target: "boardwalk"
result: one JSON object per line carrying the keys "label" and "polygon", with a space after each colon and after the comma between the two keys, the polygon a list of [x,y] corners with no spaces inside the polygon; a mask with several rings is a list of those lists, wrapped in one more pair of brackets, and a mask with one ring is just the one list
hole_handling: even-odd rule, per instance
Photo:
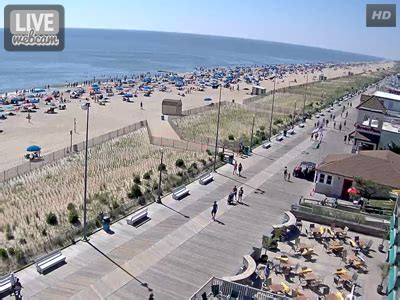
{"label": "boardwalk", "polygon": [[[297,130],[297,134],[279,143],[274,142],[272,148],[267,150],[258,148],[251,157],[241,161],[244,167],[243,177],[232,176],[232,166],[227,165],[219,169],[214,176],[215,181],[203,187],[196,182],[189,186],[191,195],[179,201],[167,197],[163,199],[163,205],[153,204],[148,207],[151,220],[137,228],[128,226],[124,220],[112,225],[113,235],[101,231],[91,236],[89,243],[80,242],[62,251],[67,258],[66,264],[44,276],[38,274],[33,265],[17,274],[24,286],[23,295],[28,299],[147,299],[151,290],[156,299],[186,299],[212,276],[222,277],[235,274],[240,268],[243,255],[251,253],[253,246],[260,246],[263,233],[269,233],[272,224],[281,222],[285,210],[302,195],[308,195],[313,184],[303,180],[293,179],[291,183],[283,181],[283,170],[286,165],[290,171],[301,160],[320,161],[326,153],[349,152],[352,146],[343,144],[343,132],[328,132],[324,142],[319,150],[312,149],[312,143],[309,138],[309,134],[313,128],[313,121],[309,121],[307,128]],[[226,206],[227,195],[234,185],[243,186],[245,191],[244,198],[245,205]],[[213,222],[210,215],[212,202],[219,201],[218,222]],[[351,128],[345,129],[349,133]]]}

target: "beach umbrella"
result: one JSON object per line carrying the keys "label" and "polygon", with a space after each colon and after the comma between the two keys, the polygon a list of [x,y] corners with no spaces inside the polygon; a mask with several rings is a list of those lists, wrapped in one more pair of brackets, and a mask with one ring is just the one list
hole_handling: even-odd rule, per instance
{"label": "beach umbrella", "polygon": [[32,94],[28,94],[30,95],[27,95],[24,97],[29,98],[35,98],[36,96]]}
{"label": "beach umbrella", "polygon": [[17,108],[13,105],[7,105],[3,108],[7,111],[13,111]]}
{"label": "beach umbrella", "polygon": [[347,193],[352,194],[358,194],[358,190],[354,187],[349,187],[351,188],[347,189]]}
{"label": "beach umbrella", "polygon": [[37,152],[41,151],[41,147],[36,145],[30,145],[26,150],[26,151],[31,152]]}
{"label": "beach umbrella", "polygon": [[204,101],[212,101],[212,98],[211,97],[208,97],[204,98]]}
{"label": "beach umbrella", "polygon": [[45,90],[41,88],[34,88],[33,91],[35,93],[41,93],[45,92]]}

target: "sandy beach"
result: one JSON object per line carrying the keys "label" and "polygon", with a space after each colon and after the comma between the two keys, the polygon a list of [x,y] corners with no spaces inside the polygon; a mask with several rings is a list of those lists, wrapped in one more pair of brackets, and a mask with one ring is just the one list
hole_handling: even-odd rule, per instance
{"label": "sandy beach", "polygon": [[[11,116],[6,120],[0,121],[0,129],[4,131],[0,136],[2,146],[0,150],[0,172],[25,162],[24,156],[26,147],[32,144],[41,145],[43,154],[47,154],[70,145],[70,130],[74,130],[74,118],[76,122],[76,133],[73,133],[73,144],[83,141],[85,137],[86,113],[80,107],[80,99],[71,99],[66,110],[56,110],[57,114],[45,114],[46,107],[42,101],[38,104],[39,108],[35,113],[31,113],[31,122],[26,119],[27,113],[18,112],[15,116]],[[109,102],[103,106],[92,102],[90,114],[90,137],[97,136],[142,120],[148,120],[152,135],[180,139],[167,122],[161,120],[161,103],[164,98],[177,99],[182,99],[184,110],[205,105],[209,103],[204,101],[205,96],[212,98],[212,102],[218,102],[219,90],[208,87],[203,91],[194,91],[184,97],[177,95],[183,91],[178,91],[174,85],[166,84],[170,92],[163,92],[156,90],[149,97],[145,97],[143,93],[139,93],[137,98],[133,98],[135,103],[122,101],[122,96],[118,95],[110,97]],[[329,78],[339,77],[345,75],[350,71],[357,75],[367,70],[376,71],[377,68],[387,68],[394,64],[387,62],[359,66],[324,69],[309,75],[309,82],[313,82],[313,76],[318,77],[322,73]],[[241,82],[239,91],[224,88],[222,92],[222,101],[230,101],[234,99],[236,103],[242,103],[243,99],[251,97],[250,93],[252,85]],[[306,83],[306,74],[288,74],[282,79],[277,80],[277,89],[294,85]],[[264,80],[259,84],[269,90],[273,89],[273,80]],[[140,102],[143,102],[143,109],[140,108]],[[88,97],[85,93],[82,98]],[[244,90],[246,86],[249,90]]]}

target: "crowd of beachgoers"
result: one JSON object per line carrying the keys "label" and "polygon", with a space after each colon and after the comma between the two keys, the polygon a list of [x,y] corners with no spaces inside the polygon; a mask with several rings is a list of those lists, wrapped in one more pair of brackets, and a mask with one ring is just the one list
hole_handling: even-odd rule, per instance
{"label": "crowd of beachgoers", "polygon": [[192,72],[180,74],[174,72],[160,71],[154,74],[149,73],[127,76],[95,78],[79,82],[66,82],[62,88],[53,88],[49,85],[37,88],[18,90],[0,95],[0,119],[5,120],[19,112],[28,112],[27,118],[29,122],[29,113],[37,109],[39,103],[45,104],[45,113],[54,113],[56,109],[66,109],[65,103],[72,99],[94,100],[100,104],[105,104],[113,95],[120,95],[123,101],[131,101],[140,93],[149,98],[156,89],[162,92],[170,92],[175,88],[178,92],[178,96],[184,97],[194,90],[203,91],[209,88],[217,89],[221,85],[225,88],[239,90],[242,82],[248,85],[258,85],[264,80],[283,80],[287,74],[312,74],[327,68],[348,68],[358,64],[345,64],[319,63],[315,64],[294,64],[228,68],[224,67],[210,68],[197,68]]}

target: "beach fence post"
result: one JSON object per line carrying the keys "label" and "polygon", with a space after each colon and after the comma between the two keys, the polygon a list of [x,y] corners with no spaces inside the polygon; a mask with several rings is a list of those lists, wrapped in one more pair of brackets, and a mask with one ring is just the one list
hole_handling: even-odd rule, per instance
{"label": "beach fence post", "polygon": [[222,89],[222,85],[220,85],[220,89],[218,105],[217,125],[216,133],[215,150],[214,157],[214,161],[213,170],[216,171],[216,164],[218,148],[218,139],[219,131],[220,113],[221,103]]}

